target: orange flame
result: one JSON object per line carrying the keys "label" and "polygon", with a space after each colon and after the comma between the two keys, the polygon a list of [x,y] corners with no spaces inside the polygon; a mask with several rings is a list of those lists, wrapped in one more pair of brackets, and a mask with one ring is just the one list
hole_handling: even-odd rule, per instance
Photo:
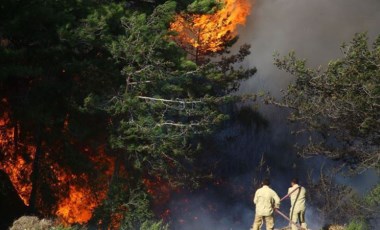
{"label": "orange flame", "polygon": [[[58,188],[56,189],[62,191],[67,188],[67,194],[61,194],[58,201],[56,210],[52,210],[46,215],[54,214],[64,223],[68,224],[77,223],[83,224],[89,221],[92,216],[94,210],[106,197],[108,189],[108,181],[113,172],[114,164],[114,159],[106,154],[104,145],[95,150],[88,147],[81,150],[82,154],[86,154],[90,160],[94,163],[97,171],[101,172],[101,176],[96,178],[96,181],[92,181],[89,175],[84,174],[78,175],[72,173],[58,164],[53,164],[49,167],[54,173],[57,179],[57,183],[51,186]],[[35,156],[36,149],[33,145],[24,143],[20,141],[15,141],[15,137],[19,135],[19,130],[15,127],[19,124],[11,124],[9,113],[4,112],[0,118],[0,150],[2,153],[0,160],[0,169],[7,173],[12,183],[25,205],[29,205],[29,201],[32,189],[31,177],[33,161]],[[68,121],[65,121],[64,128],[67,129]],[[2,99],[3,104],[7,104],[7,100]]]}
{"label": "orange flame", "polygon": [[[55,151],[45,146],[42,162],[48,162],[49,168],[54,175],[54,179],[51,180],[52,191],[58,195],[57,203],[45,210],[47,216],[54,215],[64,224],[71,224],[75,223],[84,224],[88,222],[92,217],[94,211],[106,197],[108,192],[110,179],[114,172],[114,165],[115,159],[107,154],[105,145],[101,146],[96,149],[82,143],[76,143],[74,139],[71,143],[80,149],[80,153],[85,155],[92,162],[95,169],[99,174],[94,178],[89,175],[84,173],[78,174],[73,173],[70,168],[63,167],[57,162],[51,162],[49,151]],[[0,118],[0,150],[2,154],[0,156],[0,169],[6,172],[23,202],[28,205],[33,186],[31,182],[31,176],[33,168],[33,162],[35,158],[36,147],[29,143],[32,138],[28,137],[22,140],[16,140],[21,133],[19,124],[13,122],[10,116],[11,113],[4,112]],[[167,209],[162,210],[162,206],[169,201],[171,193],[174,188],[170,186],[169,182],[159,177],[151,177],[143,179],[147,192],[154,198],[154,205],[158,207],[156,212],[166,219],[170,213]],[[118,229],[126,208],[121,207],[112,216],[111,229]],[[64,123],[63,130],[68,129],[69,119],[69,115]],[[121,168],[122,174],[127,177],[126,170]]]}
{"label": "orange flame", "polygon": [[225,44],[233,39],[237,36],[237,26],[245,24],[247,16],[249,15],[251,6],[249,0],[228,0],[222,1],[222,8],[218,10],[213,14],[186,14],[182,13],[176,16],[174,21],[170,26],[170,30],[175,31],[179,34],[173,38],[178,44],[187,50],[191,49],[196,52],[191,55],[200,55],[223,50],[225,48]]}
{"label": "orange flame", "polygon": [[[95,187],[88,175],[84,174],[77,176],[66,172],[62,170],[57,170],[55,174],[59,174],[59,181],[63,184],[69,181],[74,181],[78,183],[70,184],[68,193],[66,197],[62,197],[58,204],[56,214],[63,222],[68,224],[77,223],[83,224],[88,222],[91,218],[94,210],[106,197],[108,189],[107,183],[98,183]],[[92,152],[90,148],[85,148],[83,152],[90,155],[91,160],[99,165],[107,166],[104,172],[105,180],[111,176],[114,168],[114,162],[112,158],[106,156],[104,145],[97,150]]]}
{"label": "orange flame", "polygon": [[164,204],[168,202],[170,199],[171,192],[173,191],[173,187],[166,181],[160,178],[161,177],[157,177],[153,179],[149,179],[147,178],[143,179],[143,182],[147,189],[148,194],[150,194],[154,199],[154,204],[155,206],[159,206]]}
{"label": "orange flame", "polygon": [[68,196],[60,201],[58,206],[58,210],[55,214],[59,217],[66,223],[78,223],[83,224],[89,221],[92,216],[93,210],[99,205],[99,201],[106,197],[104,192],[101,197],[96,197],[92,190],[85,186],[81,187],[75,185],[71,185],[70,187]]}
{"label": "orange flame", "polygon": [[[19,143],[19,146],[15,146],[14,141],[15,133],[15,129],[10,126],[10,119],[8,113],[4,113],[0,120],[0,149],[3,153],[2,159],[0,162],[0,169],[7,173],[20,198],[21,198],[25,205],[29,205],[29,200],[32,189],[32,185],[30,180],[30,176],[32,171],[32,161],[34,157],[36,149],[35,146],[29,145],[25,146]],[[17,150],[17,147],[23,148],[24,152],[23,156],[20,154],[15,154]],[[1,101],[5,102],[4,99]],[[29,159],[28,161],[25,159]]]}
{"label": "orange flame", "polygon": [[[1,169],[3,169],[8,175],[20,198],[21,198],[25,205],[29,206],[29,200],[32,189],[32,185],[29,179],[32,171],[32,163],[27,162],[19,155],[12,160],[5,162],[1,165]],[[28,154],[34,156],[35,149],[32,145],[28,150]]]}

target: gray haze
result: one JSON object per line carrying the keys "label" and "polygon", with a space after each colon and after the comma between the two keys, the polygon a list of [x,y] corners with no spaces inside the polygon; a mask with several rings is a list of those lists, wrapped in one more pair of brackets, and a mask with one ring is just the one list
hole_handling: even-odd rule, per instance
{"label": "gray haze", "polygon": [[[235,47],[245,43],[251,44],[251,54],[245,61],[245,67],[257,67],[258,73],[251,79],[242,83],[239,93],[255,93],[259,91],[270,92],[277,97],[281,95],[280,90],[286,88],[292,77],[276,69],[273,63],[273,54],[276,50],[282,55],[286,55],[290,51],[295,50],[298,57],[308,59],[311,66],[326,65],[329,60],[340,57],[340,44],[351,40],[356,32],[367,32],[372,40],[380,31],[380,0],[256,0],[246,26],[240,28],[239,33],[240,38]],[[297,140],[290,134],[290,127],[286,121],[286,111],[269,106],[259,105],[259,111],[268,121],[269,126],[264,129],[247,128],[240,124],[234,124],[219,133],[221,146],[217,153],[225,164],[221,163],[217,169],[223,175],[230,175],[226,180],[226,185],[223,190],[215,187],[187,196],[188,202],[181,208],[174,208],[181,205],[181,198],[171,200],[174,218],[173,229],[188,230],[240,230],[249,229],[252,223],[254,215],[254,207],[251,200],[251,196],[253,192],[252,179],[255,175],[255,167],[263,153],[271,170],[272,187],[282,196],[286,193],[289,180],[294,176],[302,177],[311,168],[318,170],[321,164],[329,165],[334,164],[323,158],[315,158],[307,160],[298,158],[293,146]],[[364,192],[379,181],[371,171],[353,178],[338,177],[336,181],[356,186],[359,192]],[[311,229],[320,229],[325,222],[316,213],[314,207],[308,207],[306,218]],[[287,223],[280,217],[276,215],[277,227],[283,227]],[[286,214],[289,207],[288,201],[283,203],[281,210]],[[217,213],[206,211],[211,206],[216,206]],[[238,188],[244,192],[233,193]]]}
{"label": "gray haze", "polygon": [[[255,93],[259,91],[269,92],[276,97],[281,96],[281,90],[286,88],[292,77],[286,73],[277,69],[273,64],[273,54],[276,50],[282,56],[293,50],[299,58],[307,59],[310,66],[326,66],[329,60],[341,57],[340,45],[344,42],[349,42],[357,32],[367,32],[371,43],[380,33],[380,0],[251,0],[253,5],[251,14],[248,19],[246,26],[240,28],[238,46],[245,43],[251,44],[251,55],[246,58],[245,66],[250,67],[257,67],[258,72],[254,77],[243,83],[240,88],[240,93]],[[273,142],[294,142],[295,140],[288,136],[289,128],[286,124],[286,114],[269,106],[260,106],[259,110],[269,121],[271,125],[272,138]],[[337,178],[344,183],[351,183],[357,187],[359,192],[364,192],[376,182],[367,180],[376,177],[372,171],[363,175],[359,175],[355,178]]]}
{"label": "gray haze", "polygon": [[279,90],[285,88],[289,80],[289,76],[275,69],[273,65],[273,56],[274,51],[278,51],[282,55],[286,55],[290,50],[295,50],[298,57],[307,59],[311,65],[315,66],[320,65],[325,65],[330,59],[340,57],[339,45],[345,41],[349,42],[356,32],[366,32],[373,38],[380,33],[380,0],[256,0],[254,4],[252,12],[245,27],[241,27],[239,35],[240,37],[239,44],[246,43],[253,45],[251,49],[252,53],[246,60],[246,65],[251,67],[255,66],[259,69],[255,77],[243,84],[240,91],[243,93],[250,93],[256,90],[272,91],[277,97],[279,94]]}

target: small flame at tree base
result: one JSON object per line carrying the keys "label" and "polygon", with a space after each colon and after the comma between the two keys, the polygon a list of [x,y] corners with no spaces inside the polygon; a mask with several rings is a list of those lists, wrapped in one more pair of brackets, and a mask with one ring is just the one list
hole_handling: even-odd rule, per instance
{"label": "small flame at tree base", "polygon": [[68,197],[64,198],[59,204],[56,214],[63,222],[68,223],[78,223],[83,224],[87,222],[91,219],[93,210],[99,205],[99,202],[103,197],[96,198],[92,193],[90,189],[86,187],[82,188],[77,186],[70,186]]}
{"label": "small flame at tree base", "polygon": [[114,159],[107,156],[103,146],[94,151],[89,148],[85,148],[82,152],[87,155],[90,155],[92,162],[96,165],[106,166],[107,169],[104,173],[103,178],[97,177],[95,180],[100,180],[97,182],[92,180],[95,178],[91,178],[86,174],[76,175],[57,169],[56,174],[62,184],[73,182],[69,187],[68,194],[60,199],[57,210],[55,214],[59,217],[61,221],[67,224],[77,223],[82,224],[86,223],[91,219],[94,209],[99,206],[101,202],[105,199],[108,189],[108,183],[104,183],[111,177],[114,169]]}

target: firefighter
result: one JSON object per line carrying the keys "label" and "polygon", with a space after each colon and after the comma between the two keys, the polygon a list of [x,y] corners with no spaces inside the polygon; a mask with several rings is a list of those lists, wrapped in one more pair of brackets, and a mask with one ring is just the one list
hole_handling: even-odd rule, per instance
{"label": "firefighter", "polygon": [[262,183],[262,187],[256,191],[253,201],[256,206],[255,218],[253,223],[252,230],[260,230],[265,220],[266,228],[268,230],[274,230],[274,209],[278,209],[280,205],[280,199],[275,191],[269,187],[270,183],[269,179],[264,179]]}
{"label": "firefighter", "polygon": [[[288,194],[290,194],[291,205],[290,212],[290,219],[295,223],[299,222],[302,228],[303,229],[307,229],[307,225],[305,221],[306,201],[306,189],[298,184],[298,180],[299,179],[295,178],[291,180],[291,186],[288,190]],[[291,224],[292,230],[296,230],[298,229],[296,225],[295,224]]]}

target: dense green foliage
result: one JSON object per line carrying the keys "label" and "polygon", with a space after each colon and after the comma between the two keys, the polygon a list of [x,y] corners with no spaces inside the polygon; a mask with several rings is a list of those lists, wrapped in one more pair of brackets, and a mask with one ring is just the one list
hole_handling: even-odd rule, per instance
{"label": "dense green foliage", "polygon": [[371,190],[371,192],[366,196],[365,201],[366,205],[376,207],[376,206],[379,207],[380,205],[380,184]]}
{"label": "dense green foliage", "polygon": [[314,69],[306,67],[306,61],[297,59],[293,52],[283,59],[275,58],[275,65],[295,76],[295,80],[288,88],[281,104],[292,109],[290,120],[304,123],[310,133],[308,144],[302,147],[301,154],[312,155],[323,155],[337,159],[342,159],[352,165],[362,168],[379,168],[380,150],[380,115],[379,111],[380,107],[380,36],[369,48],[367,34],[357,34],[349,44],[342,44],[343,57],[330,62],[325,69]]}
{"label": "dense green foliage", "polygon": [[[96,191],[103,185],[96,181],[104,177],[105,167],[90,159],[95,157],[85,153],[83,149],[104,147],[107,158],[114,160],[114,168],[110,182],[107,197],[94,213],[91,224],[101,223],[101,228],[108,229],[117,214],[122,229],[167,229],[166,225],[155,221],[155,215],[152,211],[152,202],[155,198],[146,182],[161,182],[172,188],[180,186],[193,186],[197,176],[191,163],[201,148],[201,137],[211,133],[220,123],[229,117],[222,111],[222,105],[234,99],[228,95],[237,89],[240,81],[253,75],[255,71],[236,68],[249,52],[249,46],[243,46],[238,53],[199,65],[187,59],[186,53],[168,38],[172,33],[167,29],[177,9],[177,5],[183,8],[188,2],[160,1],[162,2],[74,0],[50,1],[43,0],[17,1],[6,0],[0,3],[0,97],[2,101],[1,114],[8,114],[10,118],[9,128],[15,128],[17,135],[10,143],[16,147],[32,145],[36,147],[35,158],[26,160],[33,162],[32,175],[24,178],[32,183],[32,194],[30,198],[30,211],[46,216],[54,214],[59,198],[68,191],[70,185],[80,186],[85,182]],[[214,1],[198,1],[188,6],[191,11],[205,11],[216,5]],[[52,165],[72,174],[74,179],[63,184],[52,169]],[[23,157],[28,158],[27,148],[15,151]],[[87,175],[90,181],[84,182],[81,175]]]}
{"label": "dense green foliage", "polygon": [[370,228],[364,221],[356,220],[353,221],[352,220],[346,228],[348,230],[369,230]]}
{"label": "dense green foliage", "polygon": [[375,186],[366,194],[360,194],[350,186],[342,184],[336,183],[336,176],[340,171],[336,169],[329,169],[321,168],[320,174],[318,180],[314,180],[316,175],[309,174],[309,178],[307,184],[308,194],[307,192],[308,206],[317,207],[316,212],[318,217],[326,223],[331,223],[343,225],[350,224],[352,230],[355,226],[368,227],[373,220],[377,220],[380,214],[379,197],[379,184]]}
{"label": "dense green foliage", "polygon": [[[289,85],[281,102],[270,99],[272,103],[289,108],[291,112],[289,119],[294,122],[303,123],[295,133],[303,135],[308,139],[298,146],[302,156],[320,155],[344,162],[358,173],[369,168],[377,170],[380,168],[380,83],[380,35],[375,41],[372,47],[369,47],[367,34],[356,34],[350,43],[341,45],[343,57],[329,62],[326,68],[321,67],[314,69],[307,67],[306,60],[297,59],[294,52],[283,58],[275,57],[275,66],[293,75],[296,79]],[[370,229],[369,224],[371,220],[378,218],[380,212],[379,208],[379,185],[375,186],[364,198],[358,195],[353,189],[348,186],[337,184],[334,178],[337,172],[323,172],[322,168],[319,181],[309,183],[309,190],[313,195],[309,197],[310,203],[318,208],[321,215],[328,221],[342,224],[349,223],[346,229]]]}

